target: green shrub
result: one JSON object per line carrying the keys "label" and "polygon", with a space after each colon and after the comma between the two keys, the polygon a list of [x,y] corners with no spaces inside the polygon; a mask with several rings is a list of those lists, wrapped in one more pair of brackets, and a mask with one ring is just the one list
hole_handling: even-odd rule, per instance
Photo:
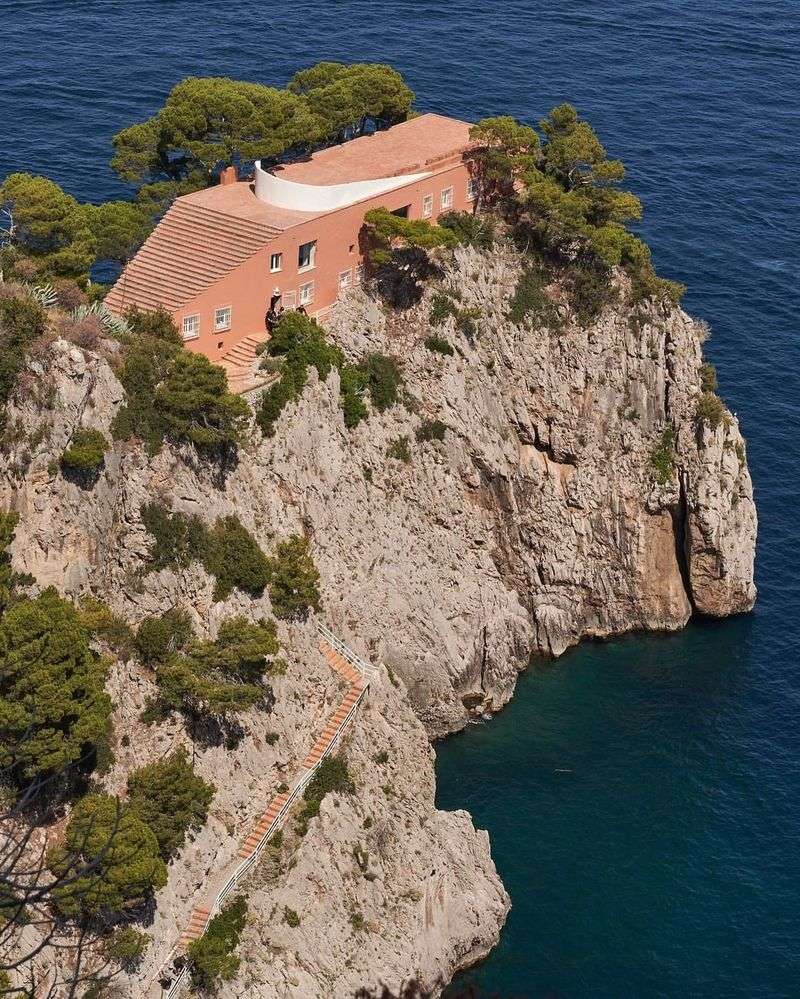
{"label": "green shrub", "polygon": [[116,415],[112,424],[112,434],[115,439],[122,440],[138,437],[144,441],[150,454],[154,454],[161,448],[167,429],[165,417],[156,402],[156,388],[166,377],[170,364],[184,349],[182,340],[169,314],[164,310],[146,312],[133,308],[125,316],[132,333],[122,339],[122,364],[118,374],[126,394],[126,402]]}
{"label": "green shrub", "polygon": [[118,927],[105,942],[104,947],[107,956],[111,959],[118,962],[124,966],[135,966],[140,961],[152,938],[148,934],[138,931],[132,927]]}
{"label": "green shrub", "polygon": [[18,376],[24,364],[26,351],[32,342],[45,333],[47,326],[46,311],[36,302],[25,294],[18,297],[0,297],[0,427],[4,421],[3,410],[12,392]]}
{"label": "green shrub", "polygon": [[205,355],[183,351],[175,356],[168,368],[166,379],[156,387],[155,404],[162,414],[167,437],[177,443],[192,443],[199,452],[217,455],[237,446],[243,440],[250,412],[249,406],[241,396],[228,392],[226,371],[221,367],[213,364]]}
{"label": "green shrub", "polygon": [[696,412],[696,418],[698,425],[705,425],[715,431],[727,417],[725,406],[716,394],[710,391],[704,391],[700,396],[697,403]]}
{"label": "green shrub", "polygon": [[516,324],[520,324],[530,317],[535,321],[547,325],[553,322],[556,316],[555,306],[546,293],[547,279],[539,270],[529,269],[521,273],[510,302],[509,319]]}
{"label": "green shrub", "polygon": [[164,662],[177,652],[185,648],[193,635],[193,629],[190,617],[186,611],[179,608],[171,608],[159,615],[144,619],[139,626],[136,636],[136,647],[144,663],[151,666]]}
{"label": "green shrub", "polygon": [[664,429],[660,443],[651,453],[650,462],[656,481],[662,485],[666,485],[672,477],[675,464],[675,452],[676,436],[673,428],[669,427]]}
{"label": "green shrub", "polygon": [[341,793],[353,793],[355,789],[349,773],[346,758],[342,755],[324,757],[316,772],[304,791],[305,804],[301,814],[301,820],[306,823],[312,818],[318,815],[321,804],[327,794],[336,792]]}
{"label": "green shrub", "polygon": [[309,609],[320,610],[319,574],[310,552],[308,540],[302,536],[294,535],[277,546],[275,556],[270,563],[269,593],[274,613],[281,619],[290,620],[304,620],[307,616]]}
{"label": "green shrub", "polygon": [[236,587],[255,596],[262,592],[269,580],[269,562],[253,537],[235,516],[220,518],[210,530],[198,517],[169,512],[163,505],[151,503],[141,509],[142,520],[155,542],[151,554],[150,571],[165,568],[183,568],[195,561],[200,561],[208,573],[216,578],[214,600],[224,600]]}
{"label": "green shrub", "polygon": [[411,462],[411,455],[409,439],[406,435],[401,435],[390,442],[387,449],[387,456],[407,464]]}
{"label": "green shrub", "polygon": [[442,292],[437,292],[432,296],[429,317],[429,321],[431,325],[436,326],[442,325],[449,316],[455,316],[458,310],[457,304],[449,294]]}
{"label": "green shrub", "polygon": [[90,794],[79,801],[73,811],[66,829],[65,845],[50,852],[49,863],[55,873],[63,875],[79,871],[54,891],[54,903],[60,913],[67,917],[90,916],[103,912],[118,913],[131,904],[139,904],[167,883],[167,869],[159,854],[156,836],[134,811],[125,807],[118,799],[106,794]]}
{"label": "green shrub", "polygon": [[262,681],[272,664],[271,659],[279,650],[274,622],[250,622],[242,617],[234,617],[221,624],[216,640],[194,640],[182,654],[174,656],[160,665],[157,671],[161,714],[177,709],[195,716],[206,715],[223,718],[247,709],[271,696],[271,691]]}
{"label": "green shrub", "polygon": [[424,420],[416,432],[417,439],[421,442],[426,442],[435,440],[440,441],[444,441],[447,426],[441,420],[435,419],[433,420]]}
{"label": "green shrub", "polygon": [[95,429],[78,429],[73,434],[67,447],[61,457],[61,467],[67,472],[71,472],[88,479],[97,475],[104,462],[104,456],[108,446],[108,441],[102,433]]}
{"label": "green shrub", "polygon": [[375,763],[379,765],[382,765],[388,762],[389,756],[389,752],[385,750],[376,754],[373,758]]}
{"label": "green shrub", "polygon": [[715,392],[718,386],[717,376],[715,366],[709,362],[703,362],[700,366],[700,376],[701,388],[703,392]]}
{"label": "green shrub", "polygon": [[108,646],[123,660],[130,658],[135,649],[135,639],[133,631],[125,620],[111,611],[105,603],[89,596],[82,598],[79,608],[80,621],[88,633]]}
{"label": "green shrub", "polygon": [[467,212],[449,212],[438,217],[438,225],[453,232],[456,237],[461,244],[481,248],[488,248],[493,244],[495,236],[495,228],[492,218]]}
{"label": "green shrub", "polygon": [[129,806],[152,830],[156,837],[162,858],[167,860],[176,854],[184,844],[187,831],[201,828],[205,821],[210,803],[215,792],[215,787],[198,776],[189,762],[185,749],[181,748],[168,757],[141,768],[130,774],[128,780]]}
{"label": "green shrub", "polygon": [[362,913],[356,910],[351,913],[350,920],[352,928],[357,932],[362,931],[366,925],[366,921]]}
{"label": "green shrub", "polygon": [[179,513],[172,513],[162,504],[152,502],[142,507],[141,512],[142,522],[155,541],[151,551],[148,571],[156,571],[166,568],[185,568],[195,561],[202,561],[208,545],[208,529],[198,516]]}
{"label": "green shrub", "polygon": [[425,339],[425,345],[430,351],[439,353],[451,357],[454,353],[453,347],[447,339],[435,335],[431,335]]}
{"label": "green shrub", "polygon": [[247,913],[247,904],[244,897],[239,896],[223,908],[221,912],[212,918],[205,933],[197,940],[192,942],[187,949],[192,985],[196,988],[213,991],[220,981],[228,981],[234,977],[241,961],[234,953],[238,945],[246,923]]}
{"label": "green shrub", "polygon": [[[16,591],[19,586],[33,584],[34,578],[27,574],[20,574],[13,571],[8,549],[13,540],[19,517],[17,512],[0,510],[0,613],[16,599]],[[0,690],[3,682],[0,678]]]}
{"label": "green shrub", "polygon": [[5,610],[0,622],[0,764],[6,777],[21,786],[59,774],[59,787],[67,785],[72,777],[87,773],[107,763],[110,757],[109,745],[111,702],[104,689],[108,665],[90,649],[88,633],[77,610],[50,588],[34,599],[22,599]]}
{"label": "green shrub", "polygon": [[263,591],[269,580],[269,561],[253,537],[235,516],[228,516],[218,520],[208,534],[206,548],[202,561],[207,571],[216,577],[214,600],[223,600],[236,588],[255,596]]}
{"label": "green shrub", "polygon": [[300,918],[296,911],[287,906],[284,909],[284,920],[287,925],[292,928],[295,928],[299,926],[301,922]]}
{"label": "green shrub", "polygon": [[368,411],[363,397],[366,387],[366,379],[364,371],[358,365],[345,364],[340,369],[340,391],[345,425],[351,429],[367,417]]}
{"label": "green shrub", "polygon": [[389,356],[379,353],[373,353],[366,356],[359,365],[365,380],[366,387],[369,392],[372,404],[378,412],[383,412],[396,403],[399,397],[399,391],[403,381],[397,362]]}

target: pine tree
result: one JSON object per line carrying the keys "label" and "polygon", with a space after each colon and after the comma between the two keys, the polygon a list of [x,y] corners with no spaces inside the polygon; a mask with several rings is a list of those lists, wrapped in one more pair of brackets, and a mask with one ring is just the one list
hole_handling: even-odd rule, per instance
{"label": "pine tree", "polygon": [[107,666],[90,648],[88,634],[76,609],[49,589],[34,600],[25,599],[9,607],[0,621],[0,766],[9,771],[20,786],[58,774],[88,773],[108,759],[111,701],[104,689]]}

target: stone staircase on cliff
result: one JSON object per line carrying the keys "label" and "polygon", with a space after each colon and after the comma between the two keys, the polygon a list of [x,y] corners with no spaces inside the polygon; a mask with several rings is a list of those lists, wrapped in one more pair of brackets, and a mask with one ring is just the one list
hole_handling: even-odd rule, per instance
{"label": "stone staircase on cliff", "polygon": [[314,775],[321,762],[336,749],[371,683],[377,679],[377,669],[354,653],[325,626],[319,623],[319,649],[331,667],[348,685],[346,694],[303,760],[300,773],[292,789],[275,795],[270,801],[266,810],[255,823],[241,845],[235,862],[222,868],[205,887],[203,902],[195,906],[177,944],[148,994],[152,998],[175,999],[189,976],[185,956],[188,946],[203,935],[213,917],[252,869],[266,844],[284,823],[291,809]]}
{"label": "stone staircase on cliff", "polygon": [[275,375],[259,371],[258,366],[261,361],[256,349],[269,337],[263,335],[249,334],[239,341],[221,356],[219,363],[227,372],[229,389],[233,392],[240,393],[245,393],[264,386],[275,379]]}

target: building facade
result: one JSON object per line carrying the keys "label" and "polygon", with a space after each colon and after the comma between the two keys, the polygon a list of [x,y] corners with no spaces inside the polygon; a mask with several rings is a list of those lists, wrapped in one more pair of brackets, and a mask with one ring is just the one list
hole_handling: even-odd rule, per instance
{"label": "building facade", "polygon": [[223,364],[228,353],[242,342],[266,339],[265,314],[272,299],[279,295],[279,305],[287,309],[303,306],[309,315],[322,317],[343,291],[361,280],[363,265],[359,237],[366,211],[380,206],[414,219],[436,220],[443,212],[472,210],[475,192],[464,155],[469,146],[469,123],[427,113],[395,127],[314,153],[308,160],[266,171],[256,164],[254,181],[238,181],[232,168],[224,171],[219,185],[178,198],[117,281],[106,300],[109,309],[122,315],[131,305],[145,309],[163,307],[172,315],[187,347]]}

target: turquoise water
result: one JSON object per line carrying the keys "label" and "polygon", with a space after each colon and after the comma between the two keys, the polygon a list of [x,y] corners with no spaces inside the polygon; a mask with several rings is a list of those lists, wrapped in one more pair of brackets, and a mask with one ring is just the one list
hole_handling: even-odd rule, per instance
{"label": "turquoise water", "polygon": [[721,392],[743,421],[761,520],[757,571],[761,597],[754,615],[720,624],[694,625],[678,636],[639,637],[579,648],[547,669],[524,676],[512,705],[499,717],[437,746],[440,806],[468,808],[490,833],[495,861],[512,896],[513,909],[499,948],[469,979],[505,995],[570,999],[593,997],[765,999],[800,996],[800,949],[796,941],[800,895],[800,748],[798,656],[798,481],[800,438],[797,324],[800,276],[798,249],[800,134],[800,7],[797,0],[509,0],[493,4],[451,0],[243,2],[223,4],[209,0],[0,0],[0,176],[16,168],[47,173],[81,198],[99,200],[128,194],[107,167],[114,131],[155,111],[171,85],[185,75],[220,73],[280,85],[298,68],[324,58],[389,61],[404,72],[426,108],[470,118],[506,111],[532,121],[568,98],[596,125],[610,150],[628,163],[630,184],[646,205],[644,231],[662,273],[688,283],[686,307],[710,321],[714,334],[706,353],[719,367]]}

